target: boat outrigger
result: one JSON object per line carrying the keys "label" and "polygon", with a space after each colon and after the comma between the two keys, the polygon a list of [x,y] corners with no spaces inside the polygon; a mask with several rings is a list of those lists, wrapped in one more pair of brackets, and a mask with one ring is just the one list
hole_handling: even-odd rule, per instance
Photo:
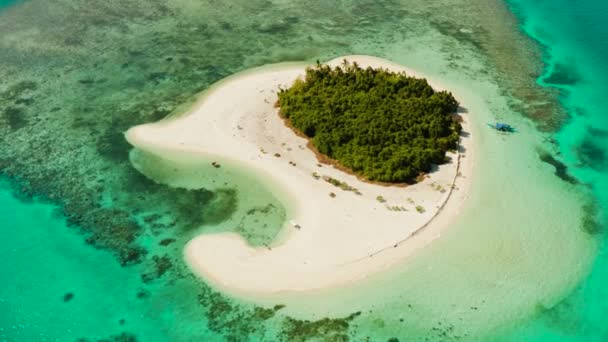
{"label": "boat outrigger", "polygon": [[498,131],[505,132],[515,132],[515,128],[509,125],[510,124],[500,123],[496,123],[494,124],[488,124],[489,127],[493,128]]}

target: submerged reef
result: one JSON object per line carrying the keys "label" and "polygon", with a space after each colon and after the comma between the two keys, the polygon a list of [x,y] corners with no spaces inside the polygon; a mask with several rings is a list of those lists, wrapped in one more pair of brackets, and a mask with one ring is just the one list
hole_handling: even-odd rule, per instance
{"label": "submerged reef", "polygon": [[126,332],[124,332],[117,335],[112,335],[106,338],[98,339],[93,339],[81,338],[76,341],[78,342],[137,342],[138,340],[136,336],[136,335]]}
{"label": "submerged reef", "polygon": [[553,68],[550,73],[543,78],[543,82],[558,86],[571,85],[576,85],[580,80],[580,75],[574,70],[570,67],[563,64],[557,63],[553,65]]}
{"label": "submerged reef", "polygon": [[282,336],[283,340],[300,342],[309,341],[313,339],[322,337],[326,341],[349,341],[348,331],[352,321],[362,313],[360,312],[356,312],[344,318],[336,319],[325,318],[317,321],[298,320],[291,318],[286,319],[283,326]]}
{"label": "submerged reef", "polygon": [[[484,76],[497,80],[506,94],[513,96],[513,108],[532,118],[545,129],[556,129],[563,119],[552,94],[540,89],[533,80],[541,71],[537,48],[516,29],[515,19],[501,0],[436,1],[430,11],[427,1],[413,1],[404,6],[399,0],[344,2],[337,11],[334,2],[300,2],[272,3],[262,0],[236,2],[136,0],[113,2],[29,0],[0,15],[0,174],[13,180],[15,195],[27,202],[36,196],[57,205],[57,210],[91,247],[110,251],[121,266],[133,268],[141,277],[141,286],[131,292],[135,301],[151,300],[161,279],[169,286],[181,282],[196,283],[201,319],[207,321],[207,327],[226,340],[275,340],[273,332],[283,340],[304,340],[331,335],[337,340],[349,340],[355,333],[355,317],[302,321],[285,317],[280,306],[268,309],[243,304],[237,305],[191,275],[182,260],[181,249],[192,235],[230,220],[239,191],[229,186],[217,192],[173,188],[154,182],[135,170],[129,160],[130,147],[122,134],[132,126],[161,119],[218,80],[241,70],[269,63],[298,60],[320,60],[360,52],[389,58],[401,56],[389,47],[397,46],[400,51],[412,51],[421,44],[431,44],[441,60],[449,60],[449,67],[474,78]],[[270,241],[276,232],[247,231],[247,223],[267,215],[275,215],[282,209],[261,203],[254,205],[233,229],[258,245]],[[111,336],[102,341],[136,341],[136,334],[126,332]],[[482,70],[470,67],[471,58],[483,61]],[[581,158],[595,152],[585,149]],[[280,327],[279,332],[268,328],[273,324]],[[426,19],[432,15],[442,21]]]}
{"label": "submerged reef", "polygon": [[[324,318],[314,321],[300,320],[284,316],[280,312],[285,306],[280,304],[270,308],[263,308],[259,307],[247,308],[233,303],[217,292],[205,288],[198,296],[198,300],[206,314],[208,320],[207,328],[215,332],[223,334],[227,340],[233,341],[253,340],[257,337],[264,341],[264,336],[272,340],[283,341],[309,341],[313,340],[328,341],[349,341],[354,331],[350,330],[353,322],[361,313],[357,312],[342,318]],[[276,326],[278,318],[280,323],[276,332],[276,336],[270,337],[262,324],[266,322]]]}
{"label": "submerged reef", "polygon": [[594,139],[592,134],[588,134],[582,141],[575,151],[580,163],[584,167],[588,167],[598,171],[600,171],[608,169],[608,156],[604,149],[603,149],[598,145],[601,144],[600,139]]}
{"label": "submerged reef", "polygon": [[562,162],[557,159],[547,151],[539,150],[539,157],[542,162],[552,165],[555,169],[555,175],[564,181],[573,184],[578,184],[578,180],[574,177],[570,175],[568,171],[568,167]]}

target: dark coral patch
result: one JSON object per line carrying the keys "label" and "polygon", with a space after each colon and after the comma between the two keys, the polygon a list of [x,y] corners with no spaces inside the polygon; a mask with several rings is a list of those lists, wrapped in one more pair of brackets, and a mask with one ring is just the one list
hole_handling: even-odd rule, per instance
{"label": "dark coral patch", "polygon": [[158,256],[156,255],[152,257],[152,263],[148,267],[149,270],[145,273],[141,275],[142,280],[145,284],[161,277],[170,269],[174,266],[171,260],[168,255]]}
{"label": "dark coral patch", "polygon": [[150,121],[158,121],[166,117],[171,111],[166,109],[158,108],[157,108],[152,111],[151,111],[150,115],[147,116]]}
{"label": "dark coral patch", "polygon": [[[127,212],[119,209],[110,209],[102,208],[84,213],[78,206],[82,204],[73,202],[63,208],[69,225],[82,229],[83,232],[90,235],[84,240],[89,244],[99,248],[108,249],[116,253],[120,262],[124,266],[139,263],[148,252],[144,249],[136,245],[135,240],[141,233],[141,228],[130,216]],[[89,229],[84,229],[80,227],[92,227]]]}
{"label": "dark coral patch", "polygon": [[[143,195],[149,196],[150,201],[159,198],[163,198],[167,200],[157,203],[148,203],[160,207],[166,207],[174,217],[179,218],[178,225],[183,231],[199,228],[202,224],[217,224],[229,218],[236,209],[237,203],[237,192],[233,189],[222,189],[214,192],[204,189],[194,189],[174,188],[159,184],[148,178],[131,167],[126,176],[126,180],[129,185],[129,189],[132,193],[136,193],[144,199],[149,199]],[[155,216],[155,219],[146,219],[149,225],[160,219],[162,216]]]}
{"label": "dark coral patch", "polygon": [[91,85],[95,83],[95,80],[90,78],[85,78],[87,79],[82,79],[78,80],[79,83],[85,85]]}
{"label": "dark coral patch", "polygon": [[[220,294],[207,287],[202,287],[198,297],[199,303],[205,312],[208,319],[208,328],[213,331],[218,333],[222,333],[226,335],[225,340],[230,341],[261,340],[251,337],[261,332],[264,326],[260,323],[273,319],[277,316],[277,312],[284,308],[284,305],[276,305],[272,308],[252,307],[254,308],[240,306],[231,302]],[[281,341],[276,339],[272,340]]]}
{"label": "dark coral patch", "polygon": [[287,317],[283,324],[282,337],[287,341],[304,341],[315,340],[338,341],[348,341],[349,339],[348,330],[351,323],[362,312],[356,312],[344,318],[324,318],[316,321],[300,320],[289,317]]}
{"label": "dark coral patch", "polygon": [[457,341],[467,336],[467,334],[458,334],[456,331],[456,326],[451,323],[438,321],[437,324],[430,329],[429,337],[425,340],[430,341]]}
{"label": "dark coral patch", "polygon": [[580,75],[573,69],[567,65],[559,63],[556,63],[553,68],[550,74],[546,76],[543,80],[546,83],[557,85],[573,85],[577,84],[580,80]]}
{"label": "dark coral patch", "polygon": [[169,80],[174,76],[167,72],[152,72],[147,75],[147,79],[158,84],[165,81]]}
{"label": "dark coral patch", "polygon": [[587,128],[587,129],[589,133],[592,137],[603,138],[604,138],[608,137],[608,130],[601,129],[590,127]]}
{"label": "dark coral patch", "polygon": [[167,246],[176,241],[176,239],[172,238],[164,238],[166,239],[162,239],[159,243],[159,245],[163,246]]}
{"label": "dark coral patch", "polygon": [[257,320],[265,321],[275,316],[276,311],[274,310],[269,308],[255,307],[253,310],[253,317]]}
{"label": "dark coral patch", "polygon": [[[430,24],[442,34],[453,38],[466,44],[470,44],[476,48],[482,50],[484,49],[483,38],[482,38],[486,31],[479,31],[477,32],[462,30],[462,26],[458,25],[448,21],[441,21],[433,20]],[[480,30],[477,27],[476,30]]]}
{"label": "dark coral patch", "polygon": [[72,300],[74,298],[74,294],[70,292],[68,293],[67,293],[63,296],[63,300],[64,302],[68,302]]}
{"label": "dark coral patch", "polygon": [[20,105],[28,106],[34,103],[35,102],[34,99],[30,98],[20,98],[16,100],[15,99],[15,104]]}
{"label": "dark coral patch", "polygon": [[558,160],[549,153],[545,151],[540,151],[539,156],[540,160],[551,165],[555,168],[555,175],[566,182],[573,184],[578,184],[578,180],[572,176],[568,172],[568,167],[562,162]]}
{"label": "dark coral patch", "polygon": [[595,170],[605,170],[608,166],[608,158],[605,151],[600,147],[597,144],[590,136],[586,136],[576,150],[577,156],[581,164],[587,167],[589,167]]}
{"label": "dark coral patch", "polygon": [[140,289],[136,294],[136,298],[139,299],[144,299],[149,297],[150,296],[150,292],[149,291],[144,289]]}
{"label": "dark coral patch", "polygon": [[81,338],[76,341],[79,342],[137,342],[137,339],[135,335],[131,333],[124,332],[118,335],[112,335],[106,338],[99,339],[95,339]]}
{"label": "dark coral patch", "polygon": [[3,115],[8,125],[12,130],[16,130],[27,126],[28,122],[25,116],[23,109],[16,107],[8,107],[3,111]]}
{"label": "dark coral patch", "polygon": [[111,132],[111,131],[101,136],[97,142],[96,147],[97,152],[103,157],[111,160],[118,161],[127,161],[129,151],[132,147],[126,140],[122,132]]}
{"label": "dark coral patch", "polygon": [[591,202],[583,205],[583,210],[584,214],[582,218],[582,230],[591,235],[599,234],[603,232],[603,227],[598,216],[600,211],[599,204],[595,202]]}
{"label": "dark coral patch", "polygon": [[230,75],[230,70],[228,70],[224,67],[216,65],[210,65],[203,67],[203,72],[205,73],[206,77],[212,80],[216,81],[224,78],[229,75]]}

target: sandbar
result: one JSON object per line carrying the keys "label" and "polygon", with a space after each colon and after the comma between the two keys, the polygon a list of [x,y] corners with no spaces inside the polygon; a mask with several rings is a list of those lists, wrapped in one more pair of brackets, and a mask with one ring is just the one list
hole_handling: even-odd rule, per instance
{"label": "sandbar", "polygon": [[[368,183],[328,165],[320,164],[315,155],[307,146],[307,140],[295,134],[280,118],[275,104],[279,87],[287,88],[299,77],[303,77],[306,63],[289,63],[262,67],[232,76],[207,90],[193,106],[185,113],[153,123],[133,127],[126,134],[127,140],[139,149],[167,153],[185,151],[219,163],[228,163],[249,170],[263,181],[271,183],[272,190],[288,209],[288,218],[278,239],[267,247],[252,247],[239,235],[232,233],[202,234],[191,240],[184,248],[185,261],[196,274],[219,289],[233,295],[251,299],[344,286],[388,269],[439,237],[458,216],[467,197],[473,170],[473,144],[469,121],[475,113],[467,112],[461,115],[463,130],[459,151],[448,152],[449,162],[439,166],[421,182],[406,186],[386,186]],[[356,55],[340,57],[326,63],[337,66],[345,59],[365,67],[384,68],[394,71],[405,71],[409,76],[424,77],[418,73],[403,66],[376,57]],[[440,82],[426,78],[434,90],[450,90],[465,110],[467,101],[453,90],[442,87]],[[359,191],[345,191],[325,181],[329,177],[344,182]]]}

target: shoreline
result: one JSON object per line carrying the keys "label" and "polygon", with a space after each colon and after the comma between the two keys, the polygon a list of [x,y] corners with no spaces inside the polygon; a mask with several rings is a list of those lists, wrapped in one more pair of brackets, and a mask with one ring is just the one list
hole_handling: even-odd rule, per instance
{"label": "shoreline", "polygon": [[[441,232],[457,217],[468,194],[473,166],[473,147],[469,122],[471,113],[465,114],[459,152],[448,154],[452,161],[439,167],[422,181],[406,187],[377,185],[364,182],[329,165],[318,166],[316,155],[306,145],[307,140],[296,135],[283,121],[274,105],[278,86],[287,86],[304,73],[304,63],[286,63],[249,70],[220,81],[200,96],[187,113],[171,116],[158,122],[133,127],[126,134],[127,140],[139,149],[170,156],[171,151],[185,151],[209,158],[234,163],[266,179],[270,178],[276,196],[285,204],[293,207],[279,235],[282,239],[267,247],[251,248],[239,235],[228,233],[198,235],[187,244],[184,251],[185,259],[192,271],[225,292],[250,299],[344,286],[385,270],[441,236]],[[383,59],[366,56],[346,56],[334,59],[327,64],[336,65],[346,59],[364,66],[381,67],[394,71],[403,71],[412,76],[423,77],[418,73]],[[336,179],[361,191],[362,195],[340,190],[327,182],[312,176],[313,172]],[[428,83],[436,90],[447,90],[428,78]],[[450,90],[465,109],[467,101]],[[424,206],[423,212],[416,211],[416,206]],[[335,199],[329,196],[329,192],[336,193]]]}

